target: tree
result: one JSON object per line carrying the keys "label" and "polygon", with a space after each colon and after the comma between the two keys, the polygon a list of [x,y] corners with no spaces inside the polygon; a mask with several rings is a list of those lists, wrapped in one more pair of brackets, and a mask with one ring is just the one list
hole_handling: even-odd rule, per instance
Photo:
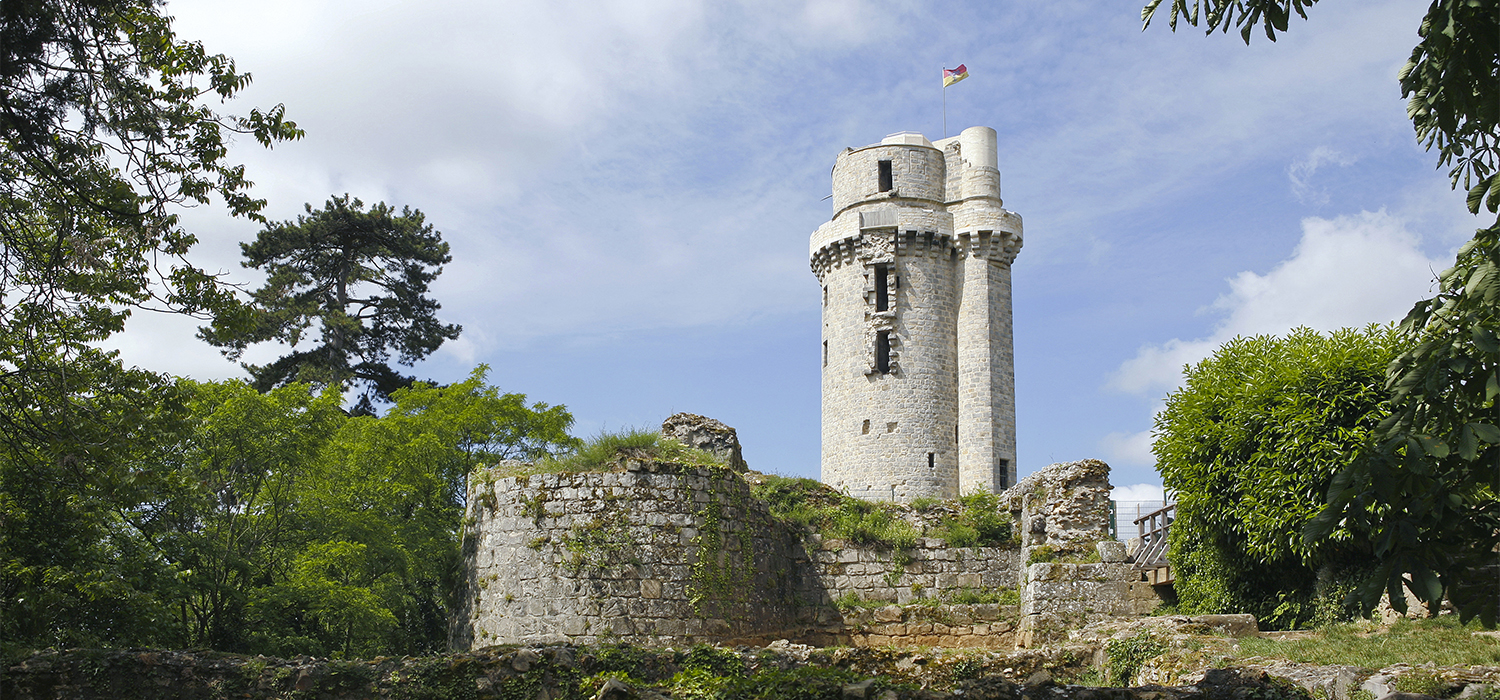
{"label": "tree", "polygon": [[[23,561],[45,561],[49,566],[7,567],[7,580],[25,584],[5,591],[4,642],[25,644],[154,645],[288,656],[300,654],[354,656],[441,651],[459,564],[459,529],[469,472],[511,454],[564,452],[578,443],[566,432],[573,422],[565,407],[534,403],[486,385],[482,366],[466,380],[444,388],[420,383],[394,393],[396,404],[384,417],[346,415],[333,388],[314,394],[300,383],[261,393],[243,381],[174,384],[176,401],[129,434],[141,447],[125,456],[131,480],[114,485],[116,495],[85,498],[83,513],[62,493],[45,503],[63,512],[48,521],[17,521],[19,540],[28,547]],[[83,538],[46,529],[94,522]],[[79,557],[88,569],[68,568],[68,557]],[[37,488],[22,495],[45,496],[49,491]],[[32,552],[62,545],[56,552]]]}
{"label": "tree", "polygon": [[[249,344],[274,340],[290,344],[295,351],[265,366],[244,365],[261,391],[295,382],[341,387],[356,381],[368,387],[360,402],[360,412],[372,413],[374,399],[389,401],[392,392],[416,381],[392,369],[387,362],[393,350],[399,363],[409,367],[461,333],[458,325],[440,323],[434,315],[441,305],[426,296],[429,284],[441,273],[441,265],[451,261],[448,246],[420,212],[406,206],[399,215],[383,202],[366,211],[362,202],[347,195],[331,198],[322,210],[306,205],[307,214],[292,221],[269,223],[253,243],[242,244],[246,267],[266,270],[267,283],[252,294],[255,309],[248,324],[237,318],[223,319],[200,331],[200,336],[237,360]],[[315,321],[319,325],[320,343],[307,350],[295,350]]]}
{"label": "tree", "polygon": [[1500,225],[1479,232],[1459,253],[1456,265],[1440,275],[1440,295],[1417,304],[1400,328],[1413,345],[1389,367],[1388,386],[1393,393],[1392,412],[1372,438],[1373,444],[1330,485],[1327,509],[1305,530],[1308,540],[1321,539],[1341,523],[1353,523],[1370,532],[1380,566],[1356,594],[1367,611],[1386,593],[1395,608],[1405,611],[1404,585],[1430,606],[1448,596],[1465,621],[1477,616],[1486,625],[1495,626],[1500,593],[1494,567],[1500,560],[1500,422],[1496,404],[1500,386]]}
{"label": "tree", "polygon": [[1303,542],[1300,529],[1320,510],[1331,479],[1353,459],[1385,414],[1384,369],[1400,349],[1396,328],[1371,326],[1362,331],[1345,329],[1326,336],[1302,327],[1284,337],[1237,338],[1220,347],[1213,356],[1188,369],[1184,386],[1168,396],[1165,409],[1157,416],[1153,449],[1166,487],[1178,495],[1178,514],[1169,535],[1180,606],[1193,613],[1251,612],[1272,625],[1289,628],[1305,622],[1318,610],[1311,593],[1318,587],[1320,569],[1347,577],[1353,565],[1368,559],[1368,546],[1359,534],[1343,527],[1318,540]]}
{"label": "tree", "polygon": [[34,0],[0,3],[0,565],[0,632],[6,640],[69,644],[163,640],[162,563],[122,520],[121,511],[157,499],[169,476],[140,465],[173,434],[179,401],[174,384],[156,374],[122,367],[116,356],[91,345],[120,330],[133,307],[212,315],[235,307],[234,295],[186,257],[196,240],[178,221],[176,206],[220,199],[232,215],[256,219],[264,201],[250,197],[244,169],[228,160],[227,138],[234,133],[251,135],[264,146],[303,135],[278,107],[241,116],[221,115],[206,105],[212,98],[229,99],[250,83],[229,58],[177,38],[154,0]]}
{"label": "tree", "polygon": [[39,0],[0,4],[0,222],[0,390],[8,399],[0,410],[0,432],[9,437],[34,434],[25,417],[35,401],[61,399],[67,362],[98,353],[87,345],[122,329],[131,307],[153,303],[175,311],[213,313],[234,307],[234,298],[216,279],[184,258],[196,238],[181,227],[174,206],[220,197],[233,215],[258,218],[265,201],[250,197],[243,167],[227,162],[227,133],[249,134],[265,145],[303,135],[294,123],[284,120],[282,106],[243,117],[222,116],[202,104],[207,97],[230,98],[250,83],[250,74],[237,72],[232,59],[207,53],[200,44],[178,40],[153,0]]}
{"label": "tree", "polygon": [[[1459,253],[1454,267],[1439,275],[1439,296],[1417,303],[1401,324],[1408,349],[1388,368],[1387,385],[1393,394],[1392,413],[1363,452],[1330,486],[1327,508],[1305,529],[1304,536],[1313,542],[1348,524],[1369,530],[1379,565],[1356,595],[1367,612],[1387,593],[1394,608],[1405,611],[1404,586],[1431,606],[1447,594],[1465,621],[1476,616],[1493,627],[1500,616],[1500,583],[1479,567],[1500,564],[1500,416],[1497,412],[1500,317],[1500,215],[1494,224],[1481,230]],[[1493,0],[1433,0],[1417,32],[1420,40],[1398,77],[1419,142],[1438,153],[1438,167],[1448,166],[1451,185],[1466,188],[1468,211],[1500,214],[1500,3]],[[1246,43],[1258,24],[1273,41],[1276,31],[1286,31],[1292,11],[1303,17],[1313,0],[1172,0],[1170,24],[1206,22],[1209,32],[1237,24]],[[1142,9],[1147,26],[1162,0],[1153,0]]]}

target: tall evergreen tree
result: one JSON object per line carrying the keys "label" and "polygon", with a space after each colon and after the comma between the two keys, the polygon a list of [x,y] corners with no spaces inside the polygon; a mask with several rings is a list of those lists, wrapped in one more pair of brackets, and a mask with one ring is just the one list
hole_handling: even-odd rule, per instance
{"label": "tall evergreen tree", "polygon": [[[246,267],[265,270],[268,282],[252,294],[254,308],[249,319],[225,319],[200,330],[200,336],[237,361],[249,344],[276,340],[291,345],[294,351],[266,365],[243,365],[251,374],[257,389],[265,391],[294,382],[343,387],[357,383],[366,387],[355,412],[372,413],[375,400],[390,401],[390,393],[416,381],[389,366],[393,351],[399,364],[410,366],[460,334],[459,325],[440,323],[434,314],[441,306],[427,295],[428,287],[451,258],[448,245],[420,211],[406,207],[399,213],[382,201],[366,211],[363,202],[347,195],[331,198],[322,210],[306,205],[307,214],[290,221],[269,223],[252,243],[242,244]],[[320,335],[311,348],[298,349],[316,323]]]}

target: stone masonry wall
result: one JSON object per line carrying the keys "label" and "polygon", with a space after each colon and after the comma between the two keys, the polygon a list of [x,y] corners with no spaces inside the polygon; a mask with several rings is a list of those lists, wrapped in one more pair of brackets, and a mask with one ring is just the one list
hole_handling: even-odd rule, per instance
{"label": "stone masonry wall", "polygon": [[1016,642],[1018,646],[1032,646],[1067,638],[1067,632],[1108,617],[1147,615],[1161,602],[1153,588],[1127,560],[1123,544],[1109,537],[1109,466],[1098,459],[1051,465],[1026,477],[1004,495],[1021,530],[1022,581],[1020,618]]}
{"label": "stone masonry wall", "polygon": [[548,474],[488,480],[479,475],[471,485],[464,551],[466,562],[466,594],[450,635],[453,648],[464,649],[501,643],[592,643],[609,639],[659,645],[753,637],[791,626],[797,570],[787,565],[799,543],[750,493],[742,478],[730,471],[636,462],[623,473]]}
{"label": "stone masonry wall", "polygon": [[[594,643],[612,639],[660,646],[702,642],[762,642],[785,638],[808,643],[856,645],[898,643],[927,644],[941,636],[956,646],[1009,647],[1012,636],[963,640],[959,637],[1013,634],[1016,624],[1014,607],[1003,614],[983,606],[933,605],[959,592],[989,593],[1017,586],[1020,557],[1015,547],[952,548],[935,538],[919,538],[914,547],[899,553],[811,535],[808,540],[772,518],[738,473],[674,465],[632,463],[621,473],[552,474],[492,479],[477,474],[471,484],[464,549],[466,563],[463,602],[453,621],[450,644],[458,650],[504,643]],[[880,620],[871,618],[870,603],[890,603]],[[861,604],[842,612],[834,602],[842,597]]]}
{"label": "stone masonry wall", "polygon": [[835,598],[852,593],[862,600],[894,603],[906,605],[934,595],[965,590],[975,591],[1014,588],[1018,585],[1019,550],[1011,547],[986,547],[954,548],[935,538],[919,538],[915,547],[903,553],[908,562],[898,566],[898,553],[854,546],[839,539],[825,539],[813,534],[806,547],[813,574],[801,579],[811,586],[803,592],[807,603],[831,603]]}

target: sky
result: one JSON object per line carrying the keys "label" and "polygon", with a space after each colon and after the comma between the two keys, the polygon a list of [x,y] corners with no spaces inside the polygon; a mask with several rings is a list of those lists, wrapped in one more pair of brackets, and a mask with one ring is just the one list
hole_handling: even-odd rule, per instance
{"label": "sky", "polygon": [[[457,381],[486,364],[491,385],[572,411],[580,437],[628,427],[652,427],[679,410],[708,415],[737,428],[748,464],[761,471],[816,478],[819,467],[819,287],[807,264],[807,237],[830,216],[830,171],[837,153],[906,129],[943,137],[941,69],[964,63],[971,77],[946,90],[947,133],[978,124],[997,129],[1004,205],[1024,218],[1025,244],[1013,267],[1019,473],[1086,457],[1108,461],[1121,501],[1161,496],[1150,448],[1153,417],[1189,365],[1234,336],[1392,322],[1434,289],[1433,280],[1479,225],[1415,139],[1395,77],[1415,43],[1426,0],[1377,0],[1318,4],[1274,43],[1159,23],[1142,32],[1137,4],[1089,0],[920,3],[896,0],[590,0],[423,0],[169,0],[178,35],[230,56],[254,81],[225,111],[282,105],[308,136],[267,151],[245,137],[232,148],[274,221],[290,219],[338,194],[420,209],[451,246],[454,259],[432,287],[443,321],[462,324],[463,334],[409,371],[438,382]],[[112,344],[128,363],[203,380],[246,376],[193,334],[199,321],[139,311]],[[239,242],[253,240],[259,226],[204,206],[183,214],[201,240],[191,259],[252,288],[261,278],[240,266]],[[264,363],[286,349],[256,345],[245,359]]]}

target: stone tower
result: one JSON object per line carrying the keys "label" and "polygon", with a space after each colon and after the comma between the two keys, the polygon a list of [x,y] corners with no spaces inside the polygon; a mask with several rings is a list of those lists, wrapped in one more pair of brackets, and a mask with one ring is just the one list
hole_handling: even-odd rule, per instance
{"label": "stone tower", "polygon": [[948,498],[982,489],[997,493],[1015,483],[1015,427],[1011,292],[1011,265],[1023,243],[1021,217],[1002,208],[995,130],[972,126],[958,136],[933,143],[913,131],[894,134],[873,145],[841,152],[833,169],[833,217],[810,237],[811,266],[822,287],[822,481],[862,499],[906,502],[919,497]]}

